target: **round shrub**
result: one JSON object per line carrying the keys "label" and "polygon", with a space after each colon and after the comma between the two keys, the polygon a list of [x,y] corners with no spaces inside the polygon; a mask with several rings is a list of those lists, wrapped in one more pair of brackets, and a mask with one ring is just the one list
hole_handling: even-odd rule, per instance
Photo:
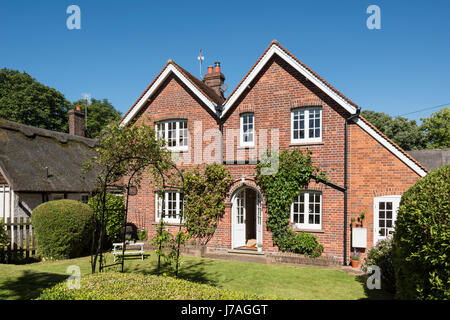
{"label": "round shrub", "polygon": [[79,257],[89,252],[94,228],[94,221],[93,210],[87,205],[77,201],[71,200],[57,200],[44,203],[35,208],[32,213],[32,225],[35,230],[39,256],[49,259],[65,259]]}
{"label": "round shrub", "polygon": [[362,268],[363,271],[367,272],[369,266],[374,265],[379,267],[381,271],[382,288],[392,293],[395,293],[395,275],[392,258],[393,253],[392,250],[392,238],[387,239],[378,241],[376,245],[368,251],[366,259],[364,261]]}
{"label": "round shrub", "polygon": [[169,277],[131,273],[105,272],[81,277],[80,289],[69,289],[66,282],[62,282],[51,288],[44,290],[37,300],[248,300],[275,299],[275,297],[269,296],[259,296],[238,291],[217,288],[207,285]]}
{"label": "round shrub", "polygon": [[446,165],[433,171],[423,178],[419,180],[408,191],[404,193],[401,200],[395,229],[393,246],[396,283],[396,297],[402,299],[450,299],[450,165]]}
{"label": "round shrub", "polygon": [[[106,195],[106,211],[105,215],[106,227],[106,231],[107,241],[111,243],[116,242],[121,242],[121,231],[123,228],[123,223],[125,210],[124,197],[121,195],[116,195],[108,193]],[[101,222],[102,207],[101,198],[100,194],[93,197],[89,200],[88,205],[94,210],[94,214],[97,222]]]}

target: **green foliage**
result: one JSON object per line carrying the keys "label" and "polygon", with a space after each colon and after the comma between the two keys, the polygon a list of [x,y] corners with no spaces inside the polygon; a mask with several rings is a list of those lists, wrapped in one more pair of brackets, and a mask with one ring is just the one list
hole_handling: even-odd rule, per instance
{"label": "green foliage", "polygon": [[[94,138],[98,136],[103,128],[109,124],[113,122],[121,120],[121,112],[115,109],[113,105],[107,99],[99,100],[91,98],[90,103],[87,107],[87,129],[86,136],[90,138]],[[74,101],[73,106],[80,106],[84,113],[86,101],[84,100]]]}
{"label": "green foliage", "polygon": [[393,264],[393,260],[392,239],[378,241],[377,244],[368,251],[366,259],[364,261],[362,268],[363,271],[367,272],[369,266],[374,265],[378,266],[381,270],[381,274],[382,288],[392,293],[395,293],[395,273]]}
{"label": "green foliage", "polygon": [[137,231],[138,240],[142,241],[146,241],[148,236],[147,234],[147,230],[143,229],[141,229]]}
{"label": "green foliage", "polygon": [[177,266],[179,266],[181,259],[181,255],[178,254],[178,243],[180,246],[184,245],[187,238],[183,231],[179,231],[175,236],[166,229],[166,224],[161,220],[157,234],[153,238],[150,243],[158,248],[155,251],[156,255],[164,260],[166,270],[165,274],[175,275],[176,273]]}
{"label": "green foliage", "polygon": [[271,230],[274,242],[283,251],[287,251],[309,255],[311,257],[316,257],[321,255],[323,248],[318,242],[316,236],[305,233],[298,234],[289,227],[290,213],[290,208],[293,198],[303,189],[307,187],[312,175],[318,178],[326,179],[325,175],[319,168],[312,165],[311,158],[311,153],[309,150],[304,153],[301,149],[296,149],[292,151],[285,150],[279,155],[278,162],[278,171],[272,175],[267,175],[263,174],[264,168],[269,168],[271,165],[269,158],[277,158],[276,154],[269,154],[257,165],[256,182],[261,187],[266,199],[269,215],[267,222],[267,226]]}
{"label": "green foliage", "polygon": [[[107,192],[106,197],[106,209],[105,213],[106,235],[110,243],[122,241],[121,236],[122,231],[123,227],[125,208],[124,199],[121,195],[118,196]],[[94,213],[97,223],[100,223],[102,211],[102,203],[101,194],[99,194],[89,199],[88,205],[93,209]]]}
{"label": "green foliage", "polygon": [[[130,180],[131,186],[138,188],[144,172],[149,174],[150,181],[162,180],[159,175],[167,175],[165,182],[171,185],[181,185],[173,181],[171,174],[174,165],[171,158],[171,153],[164,147],[164,143],[161,139],[157,139],[154,129],[150,126],[145,124],[145,119],[144,122],[138,125],[131,124],[122,126],[115,122],[108,125],[102,130],[97,140],[96,155],[91,159],[83,164],[84,173],[94,169],[97,178],[99,194],[103,195],[109,186],[114,186],[126,176]],[[93,253],[92,262],[92,272],[95,272],[96,268],[97,257],[100,255],[100,264],[102,264],[102,257],[104,245],[104,237],[103,230],[108,217],[105,217],[104,221],[100,220],[100,230],[97,242],[97,247]]]}
{"label": "green foliage", "polygon": [[403,117],[397,117],[393,119],[390,115],[384,113],[367,110],[362,110],[361,115],[365,118],[389,138],[405,150],[410,150],[423,149],[425,146],[425,138],[423,133],[415,120],[409,120]]}
{"label": "green foliage", "polygon": [[81,278],[80,289],[69,289],[66,283],[62,282],[51,288],[44,290],[37,300],[252,300],[277,299],[273,296],[260,296],[232,290],[221,289],[207,285],[169,277],[162,277],[132,273],[105,272],[86,276]]}
{"label": "green foliage", "polygon": [[9,240],[7,235],[6,232],[5,227],[3,221],[0,221],[0,250],[4,249],[2,248],[9,244]]}
{"label": "green foliage", "polygon": [[119,124],[114,122],[106,126],[99,135],[96,150],[96,155],[91,159],[83,164],[85,173],[95,166],[100,188],[104,185],[111,185],[119,181],[122,177],[131,175],[136,171],[133,182],[138,186],[143,173],[146,168],[156,164],[162,172],[167,171],[172,164],[171,155],[170,151],[164,148],[164,142],[156,138],[155,132],[153,128],[145,124],[119,126]]}
{"label": "green foliage", "polygon": [[18,71],[4,68],[0,70],[0,118],[50,130],[68,132],[68,116],[67,112],[71,103],[66,100],[63,94],[56,90],[40,83],[26,73],[22,73]]}
{"label": "green foliage", "polygon": [[92,234],[94,227],[94,218],[93,211],[88,205],[72,200],[57,200],[43,203],[34,209],[32,213],[32,224],[35,231],[39,254],[44,258],[53,259],[63,259],[79,257],[87,253],[92,238]]}
{"label": "green foliage", "polygon": [[401,299],[450,299],[450,293],[450,168],[449,164],[433,171],[418,181],[408,191],[403,194],[398,212],[393,244],[397,297]]}
{"label": "green foliage", "polygon": [[212,237],[217,227],[218,222],[225,212],[225,198],[232,180],[230,174],[225,166],[217,164],[211,164],[205,166],[201,173],[198,167],[184,173],[184,197],[185,203],[183,215],[184,217],[184,224],[190,236],[202,244],[206,244]]}
{"label": "green foliage", "polygon": [[423,130],[427,142],[425,146],[429,149],[437,149],[450,148],[450,108],[446,107],[439,111],[432,114],[430,117],[421,119],[423,123],[422,122],[421,130]]}

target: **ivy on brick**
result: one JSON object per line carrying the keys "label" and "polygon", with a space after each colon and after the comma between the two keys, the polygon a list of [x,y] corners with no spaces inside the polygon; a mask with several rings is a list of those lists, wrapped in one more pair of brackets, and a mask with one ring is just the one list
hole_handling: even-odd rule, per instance
{"label": "ivy on brick", "polygon": [[191,238],[195,240],[198,244],[205,245],[208,243],[214,234],[219,220],[223,217],[225,210],[225,200],[227,192],[231,184],[231,175],[225,166],[214,163],[204,166],[201,170],[197,167],[184,173],[184,191],[185,189],[184,199],[186,202],[184,208],[184,224]]}
{"label": "ivy on brick", "polygon": [[[323,246],[318,243],[317,237],[305,232],[297,233],[289,227],[290,217],[290,209],[293,198],[303,189],[307,187],[312,177],[327,181],[325,173],[318,167],[312,165],[310,150],[304,151],[298,149],[293,150],[285,150],[279,154],[274,152],[268,152],[265,156],[258,164],[256,170],[256,182],[260,187],[265,196],[268,209],[268,213],[267,226],[272,233],[274,243],[283,251],[305,254],[311,257],[319,257],[323,251]],[[278,166],[278,170],[270,174],[266,174],[269,169]]]}

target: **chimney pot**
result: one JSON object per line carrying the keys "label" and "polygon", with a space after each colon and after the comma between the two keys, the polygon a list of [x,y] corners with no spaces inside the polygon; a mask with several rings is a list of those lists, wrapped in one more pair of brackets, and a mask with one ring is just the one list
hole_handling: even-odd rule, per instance
{"label": "chimney pot", "polygon": [[220,62],[215,62],[215,70],[213,71],[217,72],[220,72]]}
{"label": "chimney pot", "polygon": [[208,73],[204,75],[203,81],[206,85],[213,89],[220,97],[224,98],[223,92],[221,89],[221,87],[225,80],[225,76],[221,73],[220,62],[215,62],[214,65],[214,73],[213,70],[213,66],[208,66]]}

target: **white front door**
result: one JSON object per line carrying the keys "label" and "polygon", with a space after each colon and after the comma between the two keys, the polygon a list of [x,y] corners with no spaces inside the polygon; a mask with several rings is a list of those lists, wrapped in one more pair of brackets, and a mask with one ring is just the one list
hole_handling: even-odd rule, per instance
{"label": "white front door", "polygon": [[263,217],[262,208],[262,201],[259,192],[257,192],[256,215],[256,235],[257,245],[260,244],[262,244],[262,219],[263,221],[262,215]]}
{"label": "white front door", "polygon": [[237,192],[234,198],[233,209],[233,248],[244,246],[246,243],[246,226],[245,222],[246,216],[246,198],[245,189]]}
{"label": "white front door", "polygon": [[390,196],[376,197],[374,200],[374,245],[380,240],[385,239],[393,234],[399,206],[401,196],[396,195],[394,196]]}

